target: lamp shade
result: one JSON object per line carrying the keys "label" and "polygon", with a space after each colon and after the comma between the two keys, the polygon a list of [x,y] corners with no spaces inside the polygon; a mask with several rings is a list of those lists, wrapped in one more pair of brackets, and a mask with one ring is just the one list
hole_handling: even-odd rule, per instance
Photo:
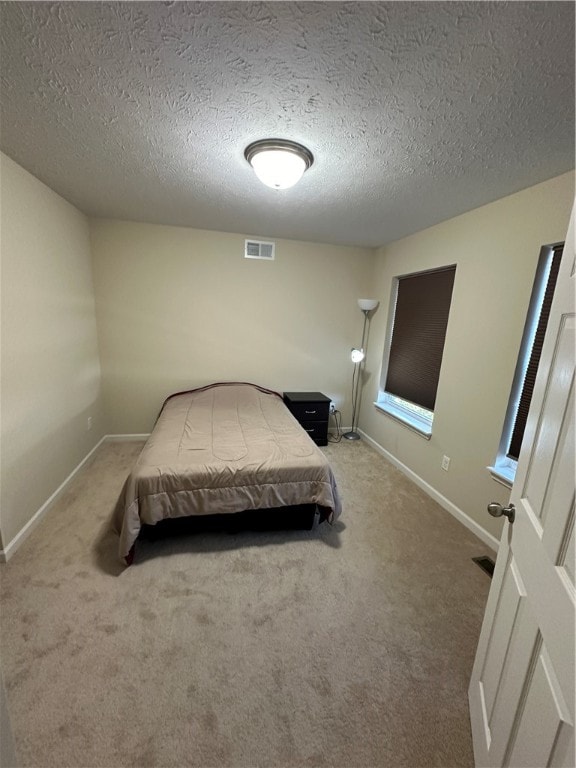
{"label": "lamp shade", "polygon": [[373,299],[358,299],[358,304],[359,308],[363,311],[370,311],[374,309],[378,306],[379,302]]}

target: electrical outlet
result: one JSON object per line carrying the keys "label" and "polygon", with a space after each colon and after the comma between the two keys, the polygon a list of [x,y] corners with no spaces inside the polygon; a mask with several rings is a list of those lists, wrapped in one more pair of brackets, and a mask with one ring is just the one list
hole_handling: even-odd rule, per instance
{"label": "electrical outlet", "polygon": [[335,413],[336,409],[335,404],[336,403],[332,402],[330,404],[330,413]]}
{"label": "electrical outlet", "polygon": [[441,466],[443,470],[447,471],[449,470],[450,462],[450,457],[444,455],[442,459]]}
{"label": "electrical outlet", "polygon": [[92,423],[92,418],[90,415],[87,419],[87,431],[89,431],[92,429],[93,421]]}

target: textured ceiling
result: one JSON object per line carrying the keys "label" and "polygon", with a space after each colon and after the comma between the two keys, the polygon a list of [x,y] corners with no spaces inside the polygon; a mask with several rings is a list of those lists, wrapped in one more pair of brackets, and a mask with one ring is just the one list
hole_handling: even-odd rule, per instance
{"label": "textured ceiling", "polygon": [[[61,2],[1,2],[0,7],[0,146],[3,151],[87,214],[301,240],[377,246],[574,168],[574,5],[570,2]],[[266,137],[288,138],[307,145],[316,161],[297,186],[284,192],[268,189],[258,181],[242,155],[247,143]]]}

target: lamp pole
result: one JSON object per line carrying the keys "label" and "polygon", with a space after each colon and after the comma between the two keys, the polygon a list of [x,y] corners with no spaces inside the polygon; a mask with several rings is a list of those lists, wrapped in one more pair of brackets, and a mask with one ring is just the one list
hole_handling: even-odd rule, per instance
{"label": "lamp pole", "polygon": [[[352,382],[352,419],[351,430],[343,435],[347,440],[359,440],[360,436],[356,430],[357,412],[361,373],[365,357],[358,362],[354,362],[354,366]],[[365,338],[369,309],[361,309],[364,315],[362,339],[360,350],[364,354],[364,348]]]}

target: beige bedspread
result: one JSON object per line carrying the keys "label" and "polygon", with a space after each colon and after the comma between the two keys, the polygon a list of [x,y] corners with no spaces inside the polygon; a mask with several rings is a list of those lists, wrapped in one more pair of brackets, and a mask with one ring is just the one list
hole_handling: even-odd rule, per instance
{"label": "beige bedspread", "polygon": [[193,515],[234,513],[251,509],[263,509],[304,504],[315,504],[328,510],[328,519],[333,520],[341,513],[341,506],[334,476],[325,456],[302,428],[277,395],[248,384],[220,384],[173,396],[166,401],[156,425],[122,491],[114,515],[115,525],[120,535],[120,557],[127,558],[143,524],[155,524],[163,519]]}

